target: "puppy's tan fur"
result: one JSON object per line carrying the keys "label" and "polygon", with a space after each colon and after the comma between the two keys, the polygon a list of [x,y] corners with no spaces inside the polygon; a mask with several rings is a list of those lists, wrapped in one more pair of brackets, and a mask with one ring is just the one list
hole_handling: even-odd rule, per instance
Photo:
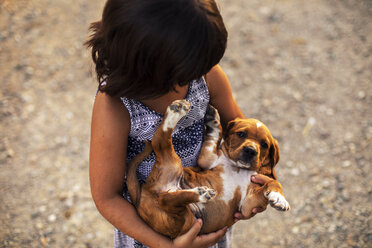
{"label": "puppy's tan fur", "polygon": [[[155,133],[151,145],[148,141],[144,150],[129,163],[127,182],[132,201],[142,219],[158,232],[173,238],[188,231],[196,218],[203,218],[203,227],[200,233],[209,233],[234,224],[234,213],[240,210],[245,217],[249,218],[253,216],[252,211],[254,207],[266,208],[268,203],[280,210],[285,211],[289,209],[289,205],[283,196],[282,187],[276,180],[274,168],[279,159],[279,150],[277,142],[271,135],[266,126],[254,119],[236,119],[229,123],[222,142],[222,134],[217,111],[211,107],[208,113],[205,124],[207,128],[202,149],[198,161],[199,166],[183,168],[180,159],[175,152],[172,143],[172,132],[179,119],[186,115],[190,105],[187,101],[176,101],[168,108],[163,121]],[[153,151],[156,155],[156,161],[146,182],[141,188],[136,178],[136,169],[139,163]],[[263,186],[250,183],[250,177],[258,172],[273,178]]]}

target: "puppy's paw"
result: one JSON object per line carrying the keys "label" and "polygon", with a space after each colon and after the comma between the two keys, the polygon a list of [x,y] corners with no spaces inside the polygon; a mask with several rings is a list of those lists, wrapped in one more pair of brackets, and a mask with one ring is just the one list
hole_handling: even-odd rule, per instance
{"label": "puppy's paw", "polygon": [[285,199],[283,195],[282,195],[278,192],[273,191],[271,192],[270,192],[269,191],[265,193],[265,196],[268,200],[271,206],[276,209],[280,211],[286,211],[290,210],[290,206],[286,199]]}
{"label": "puppy's paw", "polygon": [[220,122],[220,117],[218,113],[217,109],[215,109],[212,105],[208,105],[205,117],[205,123],[206,125],[211,127],[215,127],[219,126]]}
{"label": "puppy's paw", "polygon": [[216,191],[212,189],[208,188],[204,186],[200,187],[195,188],[196,193],[200,194],[199,195],[199,202],[206,203],[208,201],[214,199],[216,195]]}
{"label": "puppy's paw", "polygon": [[172,112],[177,113],[184,116],[185,115],[186,115],[189,110],[191,105],[188,101],[184,100],[174,100],[170,106],[169,105],[169,110]]}
{"label": "puppy's paw", "polygon": [[165,131],[170,128],[174,128],[180,119],[188,113],[190,109],[191,104],[188,101],[184,100],[175,100],[177,101],[173,101],[171,105],[167,107],[166,116],[164,120],[163,130]]}

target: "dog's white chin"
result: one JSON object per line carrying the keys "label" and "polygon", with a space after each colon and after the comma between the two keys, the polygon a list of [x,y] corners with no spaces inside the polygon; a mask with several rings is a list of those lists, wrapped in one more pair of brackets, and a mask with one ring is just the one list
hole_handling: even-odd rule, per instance
{"label": "dog's white chin", "polygon": [[251,163],[244,163],[241,161],[237,161],[236,164],[237,167],[242,168],[248,169],[252,167]]}

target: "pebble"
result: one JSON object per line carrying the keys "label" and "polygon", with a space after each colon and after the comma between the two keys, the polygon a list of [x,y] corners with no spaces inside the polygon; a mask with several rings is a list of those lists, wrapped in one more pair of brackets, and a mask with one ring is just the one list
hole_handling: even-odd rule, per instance
{"label": "pebble", "polygon": [[266,6],[263,6],[259,8],[259,12],[264,15],[268,15],[271,11],[271,9],[270,8]]}
{"label": "pebble", "polygon": [[294,97],[296,101],[301,102],[303,99],[303,97],[301,93],[299,92],[293,92],[293,97]]}
{"label": "pebble", "polygon": [[15,153],[15,151],[13,149],[9,148],[7,148],[7,157],[12,158],[10,157],[14,157]]}
{"label": "pebble", "polygon": [[48,216],[48,221],[51,222],[55,222],[57,218],[55,214],[52,214]]}
{"label": "pebble", "polygon": [[358,98],[361,100],[365,99],[366,95],[367,94],[363,91],[359,91],[358,94]]}
{"label": "pebble", "polygon": [[36,227],[40,230],[44,229],[44,227],[43,223],[38,222],[37,224],[36,222]]}
{"label": "pebble", "polygon": [[69,209],[65,211],[64,214],[64,215],[66,219],[70,219],[73,213],[73,210],[71,209]]}
{"label": "pebble", "polygon": [[347,160],[342,163],[342,167],[346,168],[351,166],[352,165],[351,161]]}
{"label": "pebble", "polygon": [[42,213],[46,211],[47,207],[44,205],[43,205],[39,207],[39,211]]}
{"label": "pebble", "polygon": [[293,227],[292,227],[291,231],[293,232],[291,233],[298,234],[300,230],[300,228],[296,226],[295,226]]}
{"label": "pebble", "polygon": [[295,168],[292,168],[290,171],[291,175],[296,176],[298,176],[300,173],[299,169]]}
{"label": "pebble", "polygon": [[48,243],[46,237],[42,236],[40,239],[41,244],[45,247],[49,244]]}
{"label": "pebble", "polygon": [[312,129],[316,122],[316,119],[313,117],[309,117],[305,126],[302,132],[302,133],[304,137],[308,136],[309,133],[311,129]]}
{"label": "pebble", "polygon": [[75,243],[76,241],[76,237],[72,235],[70,235],[67,237],[67,241],[70,243]]}
{"label": "pebble", "polygon": [[65,116],[67,120],[71,120],[73,118],[74,114],[71,112],[67,112]]}

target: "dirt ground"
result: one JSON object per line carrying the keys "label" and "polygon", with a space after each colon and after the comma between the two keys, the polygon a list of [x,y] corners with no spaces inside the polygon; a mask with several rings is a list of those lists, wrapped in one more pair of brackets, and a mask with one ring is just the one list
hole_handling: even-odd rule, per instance
{"label": "dirt ground", "polygon": [[[372,247],[372,241],[372,82],[372,1],[322,0],[219,0],[220,6],[229,34],[228,50],[221,64],[230,79],[236,98],[246,116],[260,119],[268,126],[279,142],[281,153],[277,174],[292,208],[288,213],[280,213],[271,208],[250,220],[235,225],[233,247]],[[0,247],[113,247],[113,229],[98,213],[90,197],[88,177],[88,164],[90,119],[96,86],[89,53],[82,45],[88,35],[88,24],[100,18],[104,0],[0,0]]]}

